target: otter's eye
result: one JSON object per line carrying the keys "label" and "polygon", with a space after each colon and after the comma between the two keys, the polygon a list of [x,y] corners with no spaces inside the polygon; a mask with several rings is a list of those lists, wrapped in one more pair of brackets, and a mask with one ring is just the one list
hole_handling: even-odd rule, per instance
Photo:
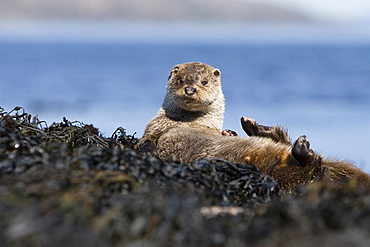
{"label": "otter's eye", "polygon": [[178,83],[181,84],[185,83],[184,82],[184,80],[180,79],[178,79]]}
{"label": "otter's eye", "polygon": [[208,81],[203,81],[201,82],[203,86],[204,85],[208,84]]}

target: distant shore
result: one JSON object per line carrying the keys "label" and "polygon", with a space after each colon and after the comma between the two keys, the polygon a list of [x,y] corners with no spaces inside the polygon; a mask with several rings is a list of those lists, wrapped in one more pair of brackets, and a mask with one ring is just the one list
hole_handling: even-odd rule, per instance
{"label": "distant shore", "polygon": [[232,22],[228,23],[218,22],[209,23],[203,22],[165,22],[161,21],[155,22],[101,21],[54,21],[46,20],[24,21],[20,20],[14,21],[0,21],[0,41],[65,41],[69,42],[73,41],[96,42],[156,42],[164,44],[167,43],[202,43],[215,44],[240,43],[249,44],[293,44],[297,43],[324,44],[368,44],[370,41],[370,34],[366,26],[358,25],[354,26],[331,25],[308,23],[304,24],[300,23],[257,23],[251,24],[240,22]]}
{"label": "distant shore", "polygon": [[26,0],[13,0],[2,3],[2,7],[0,10],[0,19],[11,19],[30,20],[34,19],[75,20],[101,20],[152,21],[207,21],[260,21],[303,22],[312,21],[312,19],[303,13],[281,6],[270,4],[259,3],[255,1],[251,2],[246,2],[233,0],[225,1],[214,0],[202,1],[190,0],[186,1],[178,0],[151,0],[131,1],[109,0],[104,1],[94,0],[85,1],[59,0],[50,1],[46,0],[34,0],[31,4]]}

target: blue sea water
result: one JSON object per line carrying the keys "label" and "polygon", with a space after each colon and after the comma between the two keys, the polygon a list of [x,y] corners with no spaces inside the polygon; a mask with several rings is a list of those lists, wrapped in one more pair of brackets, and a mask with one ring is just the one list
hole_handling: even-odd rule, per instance
{"label": "blue sea water", "polygon": [[[211,39],[199,40],[186,36],[186,43],[179,40],[168,40],[152,39],[146,34],[138,39],[137,33],[115,39],[113,33],[109,39],[91,39],[83,34],[65,32],[60,36],[48,32],[27,34],[23,36],[18,32],[6,32],[0,27],[0,106],[9,111],[16,106],[22,106],[30,113],[49,123],[62,121],[63,116],[72,121],[77,120],[93,124],[109,137],[117,127],[123,126],[130,135],[137,131],[136,136],[140,137],[146,125],[156,113],[162,102],[164,96],[167,77],[173,65],[191,61],[200,61],[221,69],[223,86],[226,99],[225,128],[234,130],[243,136],[239,121],[241,116],[253,117],[263,125],[279,124],[287,128],[293,139],[302,134],[307,135],[313,149],[328,157],[348,160],[370,173],[370,43],[358,42],[290,42],[282,41],[258,42],[245,42],[245,37],[239,41],[231,40],[215,42]],[[77,39],[63,38],[69,35],[77,35]]]}

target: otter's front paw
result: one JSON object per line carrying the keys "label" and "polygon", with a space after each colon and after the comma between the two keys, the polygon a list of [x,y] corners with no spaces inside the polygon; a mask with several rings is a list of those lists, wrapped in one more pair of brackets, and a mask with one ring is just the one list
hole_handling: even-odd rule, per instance
{"label": "otter's front paw", "polygon": [[227,136],[238,136],[236,132],[231,130],[223,130],[221,133],[222,135]]}
{"label": "otter's front paw", "polygon": [[316,155],[310,147],[310,144],[305,135],[301,135],[294,143],[292,149],[292,154],[294,158],[298,161],[304,166],[312,164],[314,162]]}
{"label": "otter's front paw", "polygon": [[142,153],[155,153],[156,149],[156,148],[155,144],[151,141],[149,140],[148,140],[144,141],[145,142],[139,144],[139,151]]}

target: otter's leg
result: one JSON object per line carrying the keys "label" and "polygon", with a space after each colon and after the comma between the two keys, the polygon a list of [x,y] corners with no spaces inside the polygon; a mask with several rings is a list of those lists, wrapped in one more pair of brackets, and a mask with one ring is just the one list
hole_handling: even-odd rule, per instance
{"label": "otter's leg", "polygon": [[320,155],[315,154],[313,150],[311,149],[310,148],[310,144],[305,135],[302,135],[295,141],[292,147],[292,156],[304,166],[311,165],[319,164],[320,163],[322,159]]}
{"label": "otter's leg", "polygon": [[279,142],[291,145],[291,142],[289,136],[286,131],[284,131],[281,127],[277,126],[270,127],[268,126],[259,125],[253,118],[243,117],[241,119],[241,124],[243,129],[247,134],[249,136],[258,136],[270,138],[274,140],[275,142]]}
{"label": "otter's leg", "polygon": [[223,130],[221,133],[222,135],[227,136],[238,136],[236,132],[231,130]]}

